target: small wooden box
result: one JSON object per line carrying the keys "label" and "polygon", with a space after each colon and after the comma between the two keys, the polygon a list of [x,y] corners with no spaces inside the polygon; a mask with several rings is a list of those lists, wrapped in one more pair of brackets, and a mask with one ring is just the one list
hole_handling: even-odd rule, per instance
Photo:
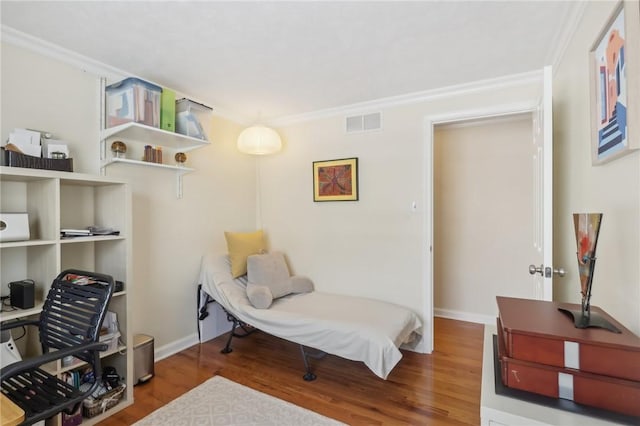
{"label": "small wooden box", "polygon": [[600,308],[592,306],[591,310],[598,313],[622,332],[618,333],[598,328],[576,328],[572,319],[557,308],[580,309],[580,305],[524,299],[497,297],[500,325],[497,330],[504,340],[504,356],[512,360],[523,361],[555,367],[575,369],[583,372],[640,382],[640,338],[624,327]]}

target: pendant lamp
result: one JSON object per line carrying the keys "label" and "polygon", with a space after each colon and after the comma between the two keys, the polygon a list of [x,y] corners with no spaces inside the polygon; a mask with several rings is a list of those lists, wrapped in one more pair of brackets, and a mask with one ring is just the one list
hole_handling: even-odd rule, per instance
{"label": "pendant lamp", "polygon": [[280,151],[282,145],[280,137],[277,132],[270,128],[262,126],[252,126],[242,131],[238,138],[237,147],[241,152],[256,155],[266,155],[275,153]]}

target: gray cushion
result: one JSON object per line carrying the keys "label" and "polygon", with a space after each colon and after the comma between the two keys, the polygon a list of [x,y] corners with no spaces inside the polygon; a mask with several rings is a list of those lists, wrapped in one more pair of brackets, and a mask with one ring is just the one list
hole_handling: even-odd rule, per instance
{"label": "gray cushion", "polygon": [[247,296],[254,307],[258,309],[265,309],[269,308],[272,303],[273,299],[270,289],[268,287],[254,284],[248,284],[247,287]]}
{"label": "gray cushion", "polygon": [[268,254],[252,255],[247,258],[247,275],[249,284],[260,285],[268,287],[271,291],[273,298],[278,298],[290,293],[288,282],[290,275],[283,253],[277,252],[273,252]]}
{"label": "gray cushion", "polygon": [[290,288],[292,293],[299,293],[310,292],[314,290],[314,285],[310,278],[302,276],[292,276],[289,278],[290,284]]}
{"label": "gray cushion", "polygon": [[287,295],[293,293],[300,293],[313,291],[314,287],[312,282],[309,278],[298,276],[290,277],[289,270],[284,255],[280,252],[274,252],[266,254],[252,255],[247,258],[247,276],[248,280],[247,289],[247,296],[254,307],[260,309],[265,309],[269,308],[273,300]]}

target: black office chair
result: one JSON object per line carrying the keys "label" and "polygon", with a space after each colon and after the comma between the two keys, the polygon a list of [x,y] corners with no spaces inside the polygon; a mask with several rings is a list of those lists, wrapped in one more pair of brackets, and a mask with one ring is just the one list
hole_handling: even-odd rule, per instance
{"label": "black office chair", "polygon": [[[54,280],[46,298],[39,320],[21,320],[1,325],[1,331],[28,325],[37,325],[43,354],[5,366],[0,372],[2,393],[24,410],[25,419],[22,425],[30,425],[41,420],[49,418],[63,411],[70,414],[77,410],[82,401],[94,392],[100,382],[100,351],[107,350],[108,344],[99,342],[100,331],[114,287],[114,279],[107,275],[70,269],[62,272]],[[82,391],[49,373],[40,367],[45,364],[68,356],[72,356],[83,360],[94,373],[95,381],[90,388]],[[82,285],[72,280],[78,276],[85,276],[96,282]]]}

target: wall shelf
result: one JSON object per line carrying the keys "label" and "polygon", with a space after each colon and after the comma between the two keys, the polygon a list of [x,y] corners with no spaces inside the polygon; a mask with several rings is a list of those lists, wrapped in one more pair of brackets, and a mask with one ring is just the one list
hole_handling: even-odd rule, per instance
{"label": "wall shelf", "polygon": [[113,127],[104,129],[101,133],[101,139],[105,140],[116,137],[127,140],[134,141],[153,141],[153,144],[178,150],[182,152],[187,152],[210,144],[209,141],[196,138],[133,122],[132,122]]}
{"label": "wall shelf", "polygon": [[149,162],[137,160],[133,160],[124,158],[112,158],[104,163],[102,167],[106,167],[112,164],[117,163],[127,164],[139,166],[160,168],[172,170],[179,172],[183,174],[189,173],[194,171],[194,169],[176,165],[165,164]]}
{"label": "wall shelf", "polygon": [[101,168],[103,173],[106,174],[105,170],[108,166],[116,164],[121,164],[154,168],[168,170],[176,171],[176,198],[181,199],[183,195],[183,185],[182,176],[196,170],[194,169],[181,166],[149,162],[137,160],[133,160],[124,158],[114,158],[104,162]]}
{"label": "wall shelf", "polygon": [[184,174],[194,171],[194,169],[182,166],[167,164],[155,163],[111,156],[110,143],[116,140],[120,140],[133,148],[127,150],[132,158],[142,158],[142,154],[138,156],[135,152],[145,145],[149,145],[166,148],[172,152],[167,152],[167,159],[173,160],[174,153],[181,152],[185,153],[209,145],[210,141],[197,138],[135,122],[129,122],[114,127],[106,128],[105,93],[106,81],[103,77],[100,81],[101,105],[100,156],[101,164],[101,174],[106,175],[107,168],[116,164],[126,164],[130,166],[136,166],[149,167],[176,172],[176,196],[179,200],[183,194],[182,186],[183,186],[182,178]]}

